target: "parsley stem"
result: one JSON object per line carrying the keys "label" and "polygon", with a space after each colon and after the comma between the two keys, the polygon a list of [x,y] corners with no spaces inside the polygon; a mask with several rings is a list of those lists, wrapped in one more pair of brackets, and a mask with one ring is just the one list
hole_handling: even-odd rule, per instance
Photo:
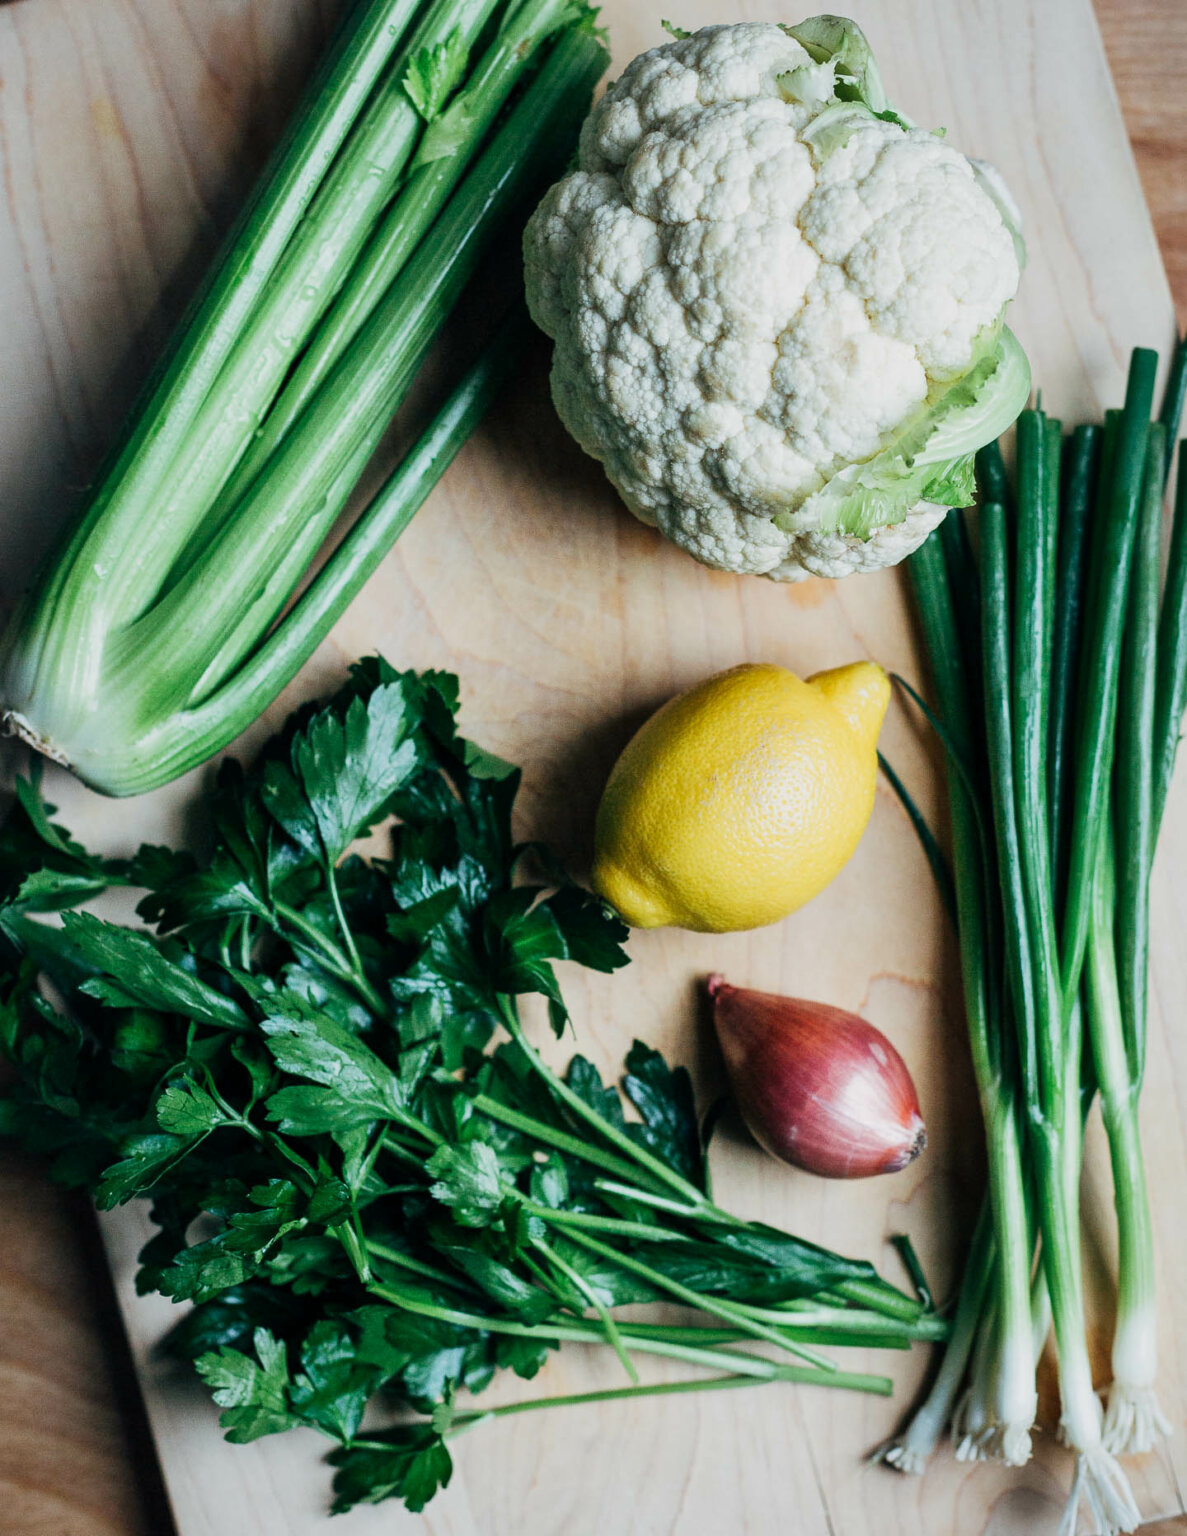
{"label": "parsley stem", "polygon": [[[484,1094],[477,1094],[471,1101],[476,1109],[487,1116],[535,1138],[539,1141],[628,1180],[638,1178],[638,1170],[630,1164],[578,1138],[503,1104]],[[633,1198],[639,1198],[641,1192],[633,1191]]]}
{"label": "parsley stem", "polygon": [[890,1318],[912,1321],[919,1319],[926,1310],[917,1299],[906,1295],[884,1280],[877,1278],[873,1280],[853,1279],[839,1281],[833,1288],[837,1296]]}
{"label": "parsley stem", "polygon": [[[396,1134],[390,1123],[388,1128],[380,1139],[378,1150],[384,1150],[407,1164],[418,1168],[423,1172],[425,1159],[423,1150],[407,1146]],[[404,1129],[416,1131],[421,1138],[435,1147],[443,1143],[444,1138],[430,1127],[416,1123],[410,1125],[404,1121],[398,1121],[393,1123]]]}
{"label": "parsley stem", "polygon": [[[280,901],[273,901],[275,916],[297,929],[308,941],[308,945],[298,947],[313,947],[324,963],[340,980],[355,990],[368,1009],[380,1019],[387,1018],[389,1009],[363,973],[355,950],[353,966],[348,957],[297,910]],[[344,921],[336,894],[336,887],[331,874],[328,883],[340,921]],[[283,938],[291,940],[291,935],[286,935],[275,925]]]}
{"label": "parsley stem", "polygon": [[[698,1199],[695,1206],[667,1201],[667,1197],[650,1194],[632,1186],[641,1174],[623,1161],[579,1139],[498,1102],[480,1093],[471,1100],[477,1110],[538,1140],[631,1181],[619,1190],[622,1194],[701,1222],[742,1228],[748,1224],[722,1210],[674,1173],[668,1183],[675,1181]],[[924,1310],[920,1303],[881,1279],[840,1281],[834,1290],[846,1300],[889,1317],[908,1320],[919,1317]],[[499,1003],[508,1027],[529,1059],[550,1085],[560,1089],[566,1105],[574,1098],[583,1111],[585,1118],[616,1138],[621,1135],[554,1076],[522,1036],[522,1027],[512,1006],[505,1012]],[[651,1162],[656,1162],[626,1136],[621,1138],[633,1152],[643,1153]],[[636,1223],[631,1228],[637,1236],[640,1230]]]}
{"label": "parsley stem", "polygon": [[631,1382],[638,1386],[638,1375],[634,1364],[625,1348],[614,1320],[608,1308],[585,1278],[542,1238],[534,1238],[532,1245],[564,1276],[595,1311],[604,1328],[606,1339],[614,1350]]}
{"label": "parsley stem", "polygon": [[279,900],[274,900],[273,906],[276,917],[296,928],[307,941],[307,946],[315,950],[331,963],[336,972],[343,980],[351,977],[349,961],[342,951],[322,934],[300,911]]}
{"label": "parsley stem", "polygon": [[668,1187],[675,1190],[699,1208],[709,1207],[716,1209],[700,1190],[605,1119],[549,1068],[526,1038],[513,998],[501,993],[496,998],[499,1013],[508,1031],[524,1053],[529,1063],[567,1107],[597,1130],[618,1149]]}
{"label": "parsley stem", "polygon": [[343,1246],[360,1281],[366,1285],[370,1278],[371,1272],[367,1256],[367,1246],[356,1224],[358,1219],[356,1214],[352,1220],[335,1225],[327,1229]]}
{"label": "parsley stem", "polygon": [[[761,1384],[749,1375],[719,1375],[677,1382],[667,1382],[526,1400],[457,1416],[453,1423],[464,1428],[483,1421],[550,1407],[578,1406],[600,1402],[740,1387]],[[892,1392],[892,1384],[887,1377],[849,1372],[824,1372],[810,1367],[779,1366],[768,1380],[801,1384],[835,1386],[885,1396]]]}
{"label": "parsley stem", "polygon": [[[456,1414],[441,1438],[452,1439],[488,1421],[541,1409],[590,1405],[603,1402],[754,1386],[778,1382],[835,1387],[882,1396],[890,1396],[894,1385],[888,1377],[854,1372],[824,1372],[810,1367],[778,1366],[769,1376],[757,1377],[751,1374],[720,1374],[683,1381],[656,1383],[531,1399]],[[391,1452],[387,1442],[359,1437],[351,1442],[351,1448]]]}
{"label": "parsley stem", "polygon": [[856,1335],[899,1336],[904,1340],[943,1341],[949,1336],[950,1326],[946,1318],[930,1313],[916,1319],[898,1321],[873,1313],[847,1309],[816,1306],[809,1303],[801,1308],[761,1307],[735,1301],[734,1306],[751,1318],[760,1321],[805,1328],[835,1328]]}
{"label": "parsley stem", "polygon": [[[600,1326],[576,1320],[565,1323],[522,1324],[431,1304],[406,1295],[386,1285],[372,1281],[368,1288],[369,1292],[399,1309],[461,1326],[517,1337],[593,1344],[605,1341]],[[733,1371],[763,1380],[779,1380],[779,1371],[787,1369],[761,1357],[745,1353],[695,1347],[635,1334],[629,1325],[621,1329],[622,1342],[634,1350],[716,1368],[727,1364]],[[833,1372],[818,1371],[815,1375],[832,1377]]]}
{"label": "parsley stem", "polygon": [[680,1241],[681,1234],[668,1228],[655,1226],[628,1219],[599,1216],[595,1214],[556,1208],[524,1199],[521,1204],[530,1214],[542,1220],[563,1226],[616,1234],[643,1241],[667,1242]]}
{"label": "parsley stem", "polygon": [[[802,1328],[790,1320],[783,1328],[791,1338],[802,1338],[816,1344],[840,1347],[856,1347],[904,1350],[910,1349],[913,1338],[909,1331],[878,1333],[862,1329],[855,1331],[845,1326],[834,1327],[813,1322]],[[629,1326],[632,1334],[656,1339],[671,1338],[690,1345],[734,1344],[746,1341],[750,1337],[737,1327],[717,1327],[671,1324],[651,1324],[631,1322]]]}
{"label": "parsley stem", "polygon": [[[747,1223],[716,1206],[704,1193],[607,1121],[556,1075],[544,1062],[527,1040],[513,998],[499,993],[497,1002],[501,1018],[533,1068],[572,1111],[598,1130],[619,1149],[626,1153],[656,1178],[685,1197],[693,1206],[688,1219],[704,1219],[736,1227],[746,1227]],[[907,1318],[919,1316],[924,1309],[914,1298],[908,1297],[885,1281],[844,1281],[836,1288],[846,1297],[891,1316]]]}
{"label": "parsley stem", "polygon": [[540,1286],[550,1294],[563,1309],[579,1317],[583,1316],[583,1307],[575,1301],[571,1290],[561,1283],[555,1274],[550,1273],[544,1263],[529,1252],[521,1251],[519,1259]]}
{"label": "parsley stem", "polygon": [[737,1219],[727,1213],[719,1212],[716,1207],[700,1208],[640,1189],[636,1186],[609,1179],[595,1179],[595,1186],[599,1191],[620,1196],[671,1214],[705,1224],[738,1225]]}
{"label": "parsley stem", "polygon": [[240,968],[246,973],[250,973],[252,969],[252,954],[251,919],[245,915],[240,921],[238,925],[240,952]]}
{"label": "parsley stem", "polygon": [[272,1132],[260,1130],[245,1119],[243,1125],[256,1139],[273,1148],[300,1176],[300,1183],[304,1193],[311,1193],[317,1181],[313,1169],[282,1137]]}
{"label": "parsley stem", "polygon": [[383,1244],[369,1237],[366,1241],[366,1248],[372,1256],[400,1268],[456,1290],[463,1292],[467,1290],[466,1284],[459,1276],[453,1275]]}
{"label": "parsley stem", "polygon": [[570,1230],[567,1234],[570,1240],[605,1258],[674,1296],[696,1310],[708,1312],[734,1323],[754,1336],[808,1360],[822,1369],[835,1369],[827,1357],[794,1342],[784,1334],[748,1316],[728,1300],[696,1291],[638,1259],[613,1248],[577,1230]]}
{"label": "parsley stem", "polygon": [[[363,981],[368,987],[355,940],[344,914],[334,864],[326,863],[326,881],[336,920],[344,943],[352,974]],[[382,1008],[379,1013],[382,1018]]]}

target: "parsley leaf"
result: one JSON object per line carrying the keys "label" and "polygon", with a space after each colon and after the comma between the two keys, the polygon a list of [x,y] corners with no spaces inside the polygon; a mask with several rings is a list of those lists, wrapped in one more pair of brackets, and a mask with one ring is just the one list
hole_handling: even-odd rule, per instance
{"label": "parsley leaf", "polygon": [[226,1111],[200,1084],[187,1080],[178,1080],[168,1085],[156,1101],[155,1111],[157,1120],[162,1130],[184,1137],[191,1137],[207,1133],[230,1121]]}
{"label": "parsley leaf", "polygon": [[435,1200],[452,1208],[456,1219],[464,1226],[479,1227],[489,1225],[499,1211],[507,1192],[500,1171],[498,1156],[490,1146],[479,1140],[461,1144],[440,1146],[426,1164],[428,1172],[434,1180],[428,1192]]}
{"label": "parsley leaf", "polygon": [[158,1288],[173,1299],[206,1301],[225,1288],[237,1286],[259,1273],[274,1248],[287,1234],[304,1229],[309,1219],[301,1194],[289,1180],[275,1179],[249,1190],[246,1209],[233,1210],[224,1229],[212,1238],[181,1249],[158,1279]]}
{"label": "parsley leaf", "polygon": [[125,1144],[122,1158],[104,1170],[96,1192],[96,1201],[101,1209],[111,1209],[151,1190],[163,1176],[180,1162],[192,1148],[192,1142],[183,1137],[169,1134],[146,1134],[134,1137]]}
{"label": "parsley leaf", "polygon": [[15,783],[16,799],[4,827],[4,835],[0,843],[0,914],[7,903],[31,911],[55,911],[74,905],[102,891],[119,876],[119,866],[93,857],[63,829],[51,820],[56,810],[42,799],[38,779],[18,776]]}
{"label": "parsley leaf", "polygon": [[370,1048],[329,1017],[311,1011],[297,997],[280,995],[266,1000],[267,1015],[260,1025],[277,1066],[284,1072],[323,1086],[326,1091],[282,1089],[270,1098],[269,1116],[281,1122],[281,1129],[308,1135],[379,1119],[398,1117],[405,1108],[406,1094],[399,1078]]}
{"label": "parsley leaf", "polygon": [[[150,1195],[155,1234],[141,1252],[136,1287],[192,1304],[170,1338],[170,1352],[195,1364],[217,1399],[228,1438],[239,1442],[302,1425],[334,1440],[335,1510],[396,1496],[418,1511],[451,1476],[449,1441],[483,1416],[456,1401],[483,1391],[501,1368],[530,1378],[570,1329],[631,1354],[607,1309],[672,1299],[623,1264],[629,1256],[697,1295],[763,1303],[833,1291],[849,1279],[881,1287],[872,1269],[756,1223],[697,1218],[706,1164],[689,1075],[639,1041],[630,1049],[620,1090],[577,1054],[564,1079],[589,1114],[578,1114],[521,1029],[491,1046],[521,993],[541,994],[557,1031],[567,1022],[558,962],[609,973],[625,963],[625,926],[596,898],[574,886],[545,848],[517,842],[512,819],[520,772],[459,734],[457,678],[399,671],[371,656],[329,701],[300,709],[247,770],[225,762],[198,811],[196,853],[148,846],[123,864],[95,858],[69,836],[28,780],[0,832],[0,1048],[10,1072],[0,1096],[0,1133],[49,1158],[53,1176],[91,1190],[102,1207]],[[123,926],[71,908],[112,882],[141,886],[140,927]],[[445,54],[416,58],[409,75],[426,111],[438,111],[453,67]],[[378,1393],[423,1417],[373,1434],[361,1427]],[[350,844],[390,815],[389,856],[350,855]],[[688,1198],[649,1204],[631,1194],[657,1182]],[[62,925],[36,916],[61,909]]]}
{"label": "parsley leaf", "polygon": [[376,688],[367,700],[355,695],[341,711],[331,706],[319,712],[292,739],[289,763],[269,761],[263,774],[262,797],[268,810],[295,842],[328,865],[334,865],[353,841],[387,813],[391,800],[419,763],[418,748],[410,736],[412,724],[408,685],[402,679]]}
{"label": "parsley leaf", "polygon": [[344,1447],[331,1453],[329,1461],[335,1468],[333,1514],[345,1513],[360,1504],[375,1503],[398,1496],[413,1514],[422,1511],[438,1490],[447,1486],[452,1474],[452,1460],[441,1435],[430,1425],[398,1426],[369,1436],[365,1445]]}
{"label": "parsley leaf", "polygon": [[215,1402],[225,1410],[219,1419],[228,1439],[233,1443],[244,1443],[293,1427],[299,1420],[289,1409],[287,1400],[288,1374],[286,1346],[261,1327],[254,1334],[255,1358],[227,1347],[201,1356],[195,1364],[211,1389]]}
{"label": "parsley leaf", "polygon": [[659,1052],[636,1039],[626,1059],[625,1091],[643,1119],[640,1139],[692,1183],[702,1187],[703,1165],[700,1134],[691,1079],[686,1068],[670,1069]]}
{"label": "parsley leaf", "polygon": [[140,1006],[181,1014],[203,1023],[235,1029],[247,1024],[245,1013],[234,1001],[199,978],[181,947],[101,920],[88,913],[66,913],[62,926],[84,960],[102,974],[83,984],[82,991],[114,1007]]}
{"label": "parsley leaf", "polygon": [[354,1338],[343,1322],[326,1319],[315,1325],[306,1338],[301,1349],[301,1370],[294,1376],[289,1392],[290,1407],[305,1421],[345,1441],[351,1440],[358,1432],[367,1400],[374,1388],[373,1373],[358,1361]]}

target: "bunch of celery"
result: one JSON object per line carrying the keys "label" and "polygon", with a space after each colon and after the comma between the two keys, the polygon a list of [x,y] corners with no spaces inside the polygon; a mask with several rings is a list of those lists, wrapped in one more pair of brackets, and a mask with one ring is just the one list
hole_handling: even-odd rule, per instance
{"label": "bunch of celery", "polygon": [[[1187,697],[1187,476],[1181,460],[1168,570],[1160,596],[1160,534],[1170,452],[1187,388],[1187,342],[1177,352],[1160,418],[1151,422],[1157,354],[1134,350],[1124,409],[1107,412],[1104,428],[1081,426],[1065,441],[1060,424],[1034,408],[1018,418],[1013,488],[996,446],[980,454],[976,556],[963,516],[955,513],[909,562],[949,769],[954,890],[966,1009],[989,1150],[989,1191],[960,1294],[951,1342],[930,1395],[885,1459],[916,1472],[949,1426],[961,1456],[1027,1460],[1035,1408],[1035,1362],[1052,1322],[1058,1354],[1064,1439],[1079,1455],[1067,1529],[1083,1496],[1100,1531],[1131,1530],[1139,1517],[1116,1454],[1149,1450],[1167,1426],[1155,1396],[1156,1343],[1152,1237],[1137,1112],[1145,1060],[1150,871]],[[1081,1284],[1079,1185],[1084,1120],[1098,1091],[1112,1159],[1120,1247],[1119,1298],[1107,1410],[1103,1415],[1090,1372]]]}
{"label": "bunch of celery", "polygon": [[448,314],[508,219],[563,168],[608,56],[580,0],[360,0],[322,69],[66,543],[12,621],[0,647],[0,721],[107,793],[132,795],[166,782],[214,753],[256,717],[309,656],[412,516],[473,427],[518,354],[518,313],[456,386],[434,422],[289,613],[286,607],[346,503]]}

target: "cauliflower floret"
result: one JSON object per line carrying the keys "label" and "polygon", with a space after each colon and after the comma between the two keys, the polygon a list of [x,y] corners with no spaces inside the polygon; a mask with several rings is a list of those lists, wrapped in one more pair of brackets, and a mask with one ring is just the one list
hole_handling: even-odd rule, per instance
{"label": "cauliflower floret", "polygon": [[875,568],[901,560],[936,525],[944,510],[925,502],[900,508],[906,519],[859,539],[821,524],[808,502],[840,469],[872,458],[974,362],[982,337],[999,321],[1020,277],[1013,235],[964,156],[931,134],[851,105],[790,100],[779,78],[814,62],[806,49],[778,25],[715,26],[639,56],[595,106],[582,131],[577,169],[548,192],[524,234],[527,298],[533,318],[555,342],[552,392],[561,419],[582,447],[599,459],[630,509],[708,565],[789,580]]}
{"label": "cauliflower floret", "polygon": [[918,503],[901,523],[876,528],[866,540],[838,534],[806,533],[794,537],[788,557],[781,565],[764,573],[773,579],[795,583],[811,575],[832,578],[873,571],[897,564],[916,550],[947,515],[948,507],[924,501]]}
{"label": "cauliflower floret", "polygon": [[783,429],[797,448],[825,470],[869,457],[878,450],[887,434],[927,397],[929,379],[913,347],[876,330],[859,296],[851,290],[839,268],[826,263],[808,293],[798,318],[779,332],[777,360],[761,410],[766,419]]}

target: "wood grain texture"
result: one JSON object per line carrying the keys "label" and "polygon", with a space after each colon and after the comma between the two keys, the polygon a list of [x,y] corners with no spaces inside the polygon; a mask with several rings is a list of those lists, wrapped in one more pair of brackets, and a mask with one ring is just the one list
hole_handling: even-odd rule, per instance
{"label": "wood grain texture", "polygon": [[1179,0],[1099,0],[1096,10],[1106,50],[1182,327],[1187,327],[1187,7]]}
{"label": "wood grain texture", "polygon": [[[32,0],[0,9],[0,603],[11,598],[63,519],[160,337],[273,136],[337,5],[331,0]],[[554,423],[537,358],[511,405],[496,413],[298,686],[303,697],[339,677],[346,658],[378,645],[403,662],[460,668],[470,732],[529,766],[524,824],[580,860],[603,773],[640,714],[685,682],[752,655],[806,670],[864,652],[914,671],[895,577],[790,590],[705,573],[630,521]],[[347,1533],[667,1533],[1043,1533],[1052,1530],[1068,1464],[1046,1436],[1025,1474],[939,1463],[922,1483],[859,1467],[860,1453],[886,1433],[926,1364],[922,1354],[894,1362],[902,1389],[893,1406],[782,1389],[503,1423],[465,1443],[454,1487],[418,1521],[389,1510],[352,1515]],[[722,942],[655,934],[635,939],[636,967],[614,982],[579,977],[570,990],[584,1048],[610,1070],[634,1031],[691,1062],[705,1091],[719,1072],[704,1032],[693,1031],[693,978],[712,965],[754,985],[812,993],[865,1011],[896,1039],[916,1077],[933,1138],[926,1161],[898,1179],[838,1191],[774,1169],[732,1134],[718,1160],[726,1200],[891,1267],[884,1235],[905,1225],[944,1285],[979,1186],[979,1143],[958,1016],[944,1003],[954,974],[923,866],[895,804],[881,796],[871,832],[843,879],[791,925]],[[1089,410],[1115,395],[1130,344],[1166,345],[1171,309],[1085,0],[995,4],[886,1],[853,7],[874,38],[895,99],[1004,168],[1037,236],[1016,323],[1056,410]],[[126,1364],[77,1211],[21,1163],[4,1163],[0,1241],[0,1529],[15,1536],[165,1536],[167,1520],[130,1452],[143,1430],[115,1390]],[[293,1437],[228,1451],[198,1390],[162,1376],[147,1354],[172,1309],[146,1300],[128,1311],[183,1536],[312,1536],[326,1489],[316,1440]],[[1186,986],[1187,860],[1163,857],[1158,870],[1152,1069],[1145,1119],[1151,1164],[1164,1169],[1156,1207],[1167,1318],[1164,1377],[1187,1382],[1187,1242],[1181,1230],[1187,1039],[1170,1028]],[[1172,273],[1187,285],[1187,233],[1182,218],[1187,11],[1180,0],[1106,0],[1101,14]],[[78,826],[113,848],[177,833],[185,791],[112,807],[57,779],[53,789]],[[1174,1403],[1180,1431],[1171,1453],[1136,1469],[1139,1497],[1161,1532],[1185,1532],[1183,1402]],[[1110,1276],[1108,1182],[1096,1144],[1090,1163],[1088,1214],[1100,1336],[1107,1338]],[[657,12],[608,3],[619,60],[655,41]],[[610,1379],[607,1364],[574,1351],[548,1368],[548,1384],[563,1391]],[[893,718],[887,746],[912,782],[926,782],[931,765],[907,722]],[[1177,785],[1166,847],[1187,850],[1187,785]],[[126,1277],[137,1235],[127,1221],[109,1232],[117,1275]],[[856,964],[850,934],[858,912],[872,930]],[[682,23],[721,18],[708,2],[685,6]]]}
{"label": "wood grain texture", "polygon": [[28,1160],[8,1153],[0,1163],[0,1311],[3,1320],[0,1378],[0,1530],[24,1536],[163,1536],[169,1518],[136,1381],[120,1339],[118,1311],[90,1210],[84,1201],[47,1185],[39,1169]]}

